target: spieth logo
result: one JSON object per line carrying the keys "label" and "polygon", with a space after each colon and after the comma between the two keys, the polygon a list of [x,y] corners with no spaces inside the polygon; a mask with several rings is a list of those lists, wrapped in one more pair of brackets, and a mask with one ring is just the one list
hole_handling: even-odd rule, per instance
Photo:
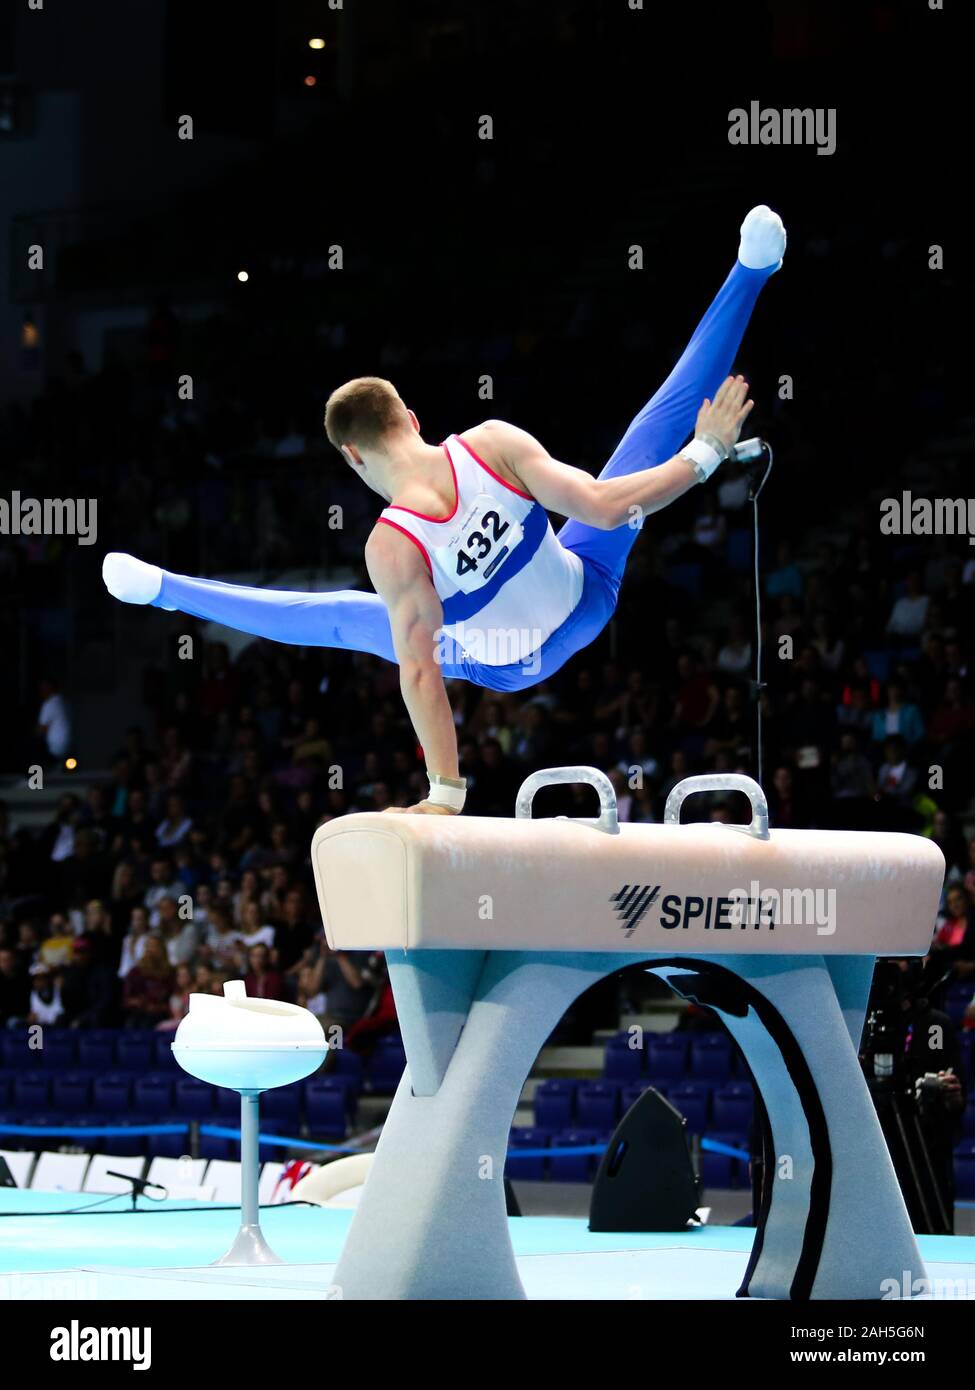
{"label": "spieth logo", "polygon": [[620,919],[625,938],[629,938],[660,894],[661,886],[624,885],[618,892],[610,897],[609,901],[615,904],[615,912]]}
{"label": "spieth logo", "polygon": [[811,890],[762,890],[754,880],[750,891],[732,890],[725,896],[707,897],[669,893],[661,897],[661,885],[625,885],[610,897],[626,938],[630,938],[652,906],[657,905],[658,916],[656,925],[666,931],[695,929],[708,931],[734,930],[775,931],[777,925],[816,923],[819,935],[835,932],[835,890],[828,890],[829,898],[828,912]]}

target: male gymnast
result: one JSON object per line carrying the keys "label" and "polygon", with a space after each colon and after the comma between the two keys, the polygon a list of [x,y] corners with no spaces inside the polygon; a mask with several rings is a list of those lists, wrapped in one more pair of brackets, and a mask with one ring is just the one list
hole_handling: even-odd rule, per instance
{"label": "male gymnast", "polygon": [[[463,809],[467,785],[459,775],[457,736],[444,682],[455,677],[498,691],[521,690],[548,678],[602,630],[613,613],[628,556],[644,519],[707,479],[729,454],[753,405],[744,378],[728,375],[760,289],[781,264],[787,236],[780,217],[762,204],[745,216],[736,263],[669,377],[632,422],[599,478],[553,459],[533,436],[504,421],[489,420],[435,447],[423,441],[418,420],[388,381],[366,377],[341,385],[326,402],[325,433],[355,472],[387,502],[365,546],[365,560],[376,594],[345,591],[310,593],[264,590],[173,574],[123,553],[109,553],[103,563],[103,581],[115,598],[178,611],[272,640],[368,652],[399,664],[402,695],[426,762],[431,792],[409,812],[454,815]],[[556,536],[546,508],[568,518]],[[694,439],[680,447],[694,425]]]}

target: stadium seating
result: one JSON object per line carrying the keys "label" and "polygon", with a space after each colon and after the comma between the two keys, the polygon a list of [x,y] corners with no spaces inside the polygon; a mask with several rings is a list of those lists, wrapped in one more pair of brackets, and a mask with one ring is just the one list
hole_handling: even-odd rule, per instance
{"label": "stadium seating", "polygon": [[534,1117],[536,1126],[548,1130],[562,1129],[570,1125],[574,1117],[577,1083],[573,1080],[554,1078],[540,1082],[535,1091],[533,1102]]}
{"label": "stadium seating", "polygon": [[[518,1157],[516,1153],[509,1152],[505,1168],[506,1176],[512,1179],[541,1181],[545,1176],[546,1158],[539,1156]],[[550,1137],[549,1132],[538,1127],[513,1127],[510,1132],[509,1141],[509,1148],[516,1151],[520,1148],[543,1148],[548,1146]]]}
{"label": "stadium seating", "polygon": [[644,1074],[645,1053],[641,1047],[634,1046],[630,1034],[622,1033],[608,1040],[605,1050],[603,1075],[606,1080],[613,1080],[621,1082],[632,1082]]}

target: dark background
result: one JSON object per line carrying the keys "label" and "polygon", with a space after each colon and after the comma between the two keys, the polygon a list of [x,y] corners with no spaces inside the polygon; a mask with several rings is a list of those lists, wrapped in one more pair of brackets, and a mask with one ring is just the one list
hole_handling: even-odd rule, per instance
{"label": "dark background", "polygon": [[[8,484],[26,494],[98,498],[98,545],[5,539],[0,550],[0,638],[10,659],[0,689],[0,760],[12,797],[32,752],[40,677],[53,675],[71,708],[78,772],[48,787],[79,794],[64,814],[100,831],[100,877],[65,875],[58,902],[101,891],[120,858],[150,853],[124,818],[130,788],[146,792],[155,818],[175,790],[204,836],[199,851],[226,850],[232,778],[243,777],[244,820],[257,845],[283,819],[301,864],[316,819],[419,795],[421,762],[390,669],[373,660],[259,643],[229,648],[184,618],[124,608],[107,597],[99,578],[103,553],[120,548],[175,570],[313,588],[330,579],[367,588],[360,551],[378,508],[325,443],[320,425],[327,392],[352,374],[389,374],[434,440],[496,414],[534,431],[556,456],[597,471],[634,413],[664,377],[732,262],[744,212],[763,201],[783,214],[790,236],[785,268],[762,295],[739,360],[759,404],[750,424],[774,444],[777,464],[761,504],[767,574],[796,573],[797,600],[767,595],[766,776],[777,824],[898,823],[942,839],[959,874],[968,868],[972,711],[968,667],[973,593],[966,538],[881,537],[878,502],[909,485],[917,495],[965,496],[972,418],[961,330],[968,320],[968,240],[957,235],[967,176],[967,83],[958,18],[917,3],[777,1],[730,6],[582,3],[298,3],[94,2],[13,13],[2,26],[1,210],[4,222],[0,441]],[[546,687],[497,707],[470,687],[453,687],[473,810],[509,815],[515,787],[535,767],[576,760],[647,773],[627,813],[655,817],[680,772],[757,766],[748,671],[727,672],[716,659],[735,621],[753,624],[748,508],[727,513],[719,545],[701,545],[697,491],[656,519],[638,544],[614,623]],[[895,678],[922,721],[909,749],[915,792],[837,800],[836,763],[856,690],[867,703],[853,730],[872,778],[882,780],[886,747],[875,727]],[[729,145],[728,111],[755,100],[767,107],[836,107],[837,151]],[[884,627],[912,569],[932,605],[922,630],[892,640]],[[44,868],[23,839],[7,851],[9,900],[31,887]],[[943,793],[923,798],[931,762],[950,767]],[[715,690],[721,707],[688,723],[687,704]],[[199,660],[180,662],[176,638],[198,635]],[[142,753],[119,756],[128,726],[142,728]],[[27,245],[45,246],[44,272],[25,270]],[[195,380],[191,405],[175,397],[181,373]],[[323,774],[333,761],[347,772],[338,794]],[[795,659],[779,661],[775,641],[789,630]],[[178,141],[177,121],[192,114],[196,138]],[[644,270],[627,268],[631,244],[643,246]],[[494,140],[476,138],[482,115],[494,118]],[[490,403],[477,398],[483,372],[495,382]],[[928,269],[931,246],[944,247],[944,269]],[[777,398],[781,375],[794,381],[793,400]],[[320,745],[294,768],[301,738]],[[344,528],[329,529],[331,506],[344,507]]]}
{"label": "dark background", "polygon": [[[954,344],[965,252],[951,233],[963,189],[966,86],[954,76],[958,21],[918,3],[792,3],[629,8],[619,3],[369,4],[167,3],[133,17],[113,2],[9,18],[2,43],[25,132],[17,151],[42,187],[47,142],[39,139],[37,112],[47,94],[76,94],[70,207],[11,206],[4,455],[14,477],[44,476],[48,492],[101,498],[99,545],[3,559],[14,602],[4,612],[6,646],[20,658],[4,702],[29,707],[41,668],[53,665],[63,679],[105,680],[106,658],[84,660],[91,643],[111,643],[115,617],[97,579],[103,550],[121,548],[200,574],[248,564],[325,566],[356,554],[371,515],[371,499],[346,496],[348,481],[319,433],[324,395],[345,376],[381,369],[394,377],[433,439],[495,413],[533,430],[558,457],[597,469],[633,412],[667,371],[730,261],[741,215],[762,200],[783,214],[790,230],[789,270],[761,302],[741,357],[759,402],[754,425],[774,438],[781,466],[764,502],[769,536],[863,505],[895,465],[968,408]],[[755,98],[767,106],[836,106],[839,149],[827,158],[810,148],[730,147],[727,112]],[[106,328],[100,361],[73,362],[80,315],[144,308],[146,323],[163,295],[179,323],[162,370],[152,376],[145,330]],[[310,468],[285,477],[250,457],[255,438],[294,426],[308,437]],[[200,405],[194,429],[161,437],[153,425],[175,372],[192,372]],[[286,547],[258,537],[255,500],[268,488],[288,516]],[[59,247],[42,276],[24,277],[16,258],[42,225]],[[19,319],[30,313],[44,322],[39,368],[17,371]],[[190,507],[194,521],[177,528],[153,511],[175,495]],[[339,536],[324,523],[332,500],[352,506],[352,525]],[[308,269],[334,243],[344,248],[342,272]],[[72,390],[83,368],[89,397],[80,423]],[[176,142],[176,119],[192,112],[197,139]],[[779,374],[794,376],[795,401],[776,405]],[[927,247],[945,245],[945,270],[927,270]],[[494,403],[476,398],[481,372],[494,376]],[[630,243],[644,246],[646,269],[626,269]],[[480,114],[493,115],[494,141],[475,138]],[[212,311],[187,323],[188,302],[206,303]],[[307,49],[310,33],[327,38],[323,53]],[[11,707],[4,729],[25,728]],[[105,756],[92,728],[94,761]]]}

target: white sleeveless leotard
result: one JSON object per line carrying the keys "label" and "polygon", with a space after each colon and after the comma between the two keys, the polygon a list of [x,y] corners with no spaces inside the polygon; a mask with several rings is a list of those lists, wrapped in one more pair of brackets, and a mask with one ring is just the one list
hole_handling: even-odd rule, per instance
{"label": "white sleeveless leotard", "polygon": [[440,520],[394,505],[384,509],[379,520],[406,534],[423,553],[444,612],[443,631],[455,640],[469,658],[487,665],[502,666],[528,659],[565,620],[578,604],[583,588],[583,562],[559,543],[543,507],[530,495],[503,481],[459,436],[453,435],[442,444],[454,477],[456,500],[452,513]]}

